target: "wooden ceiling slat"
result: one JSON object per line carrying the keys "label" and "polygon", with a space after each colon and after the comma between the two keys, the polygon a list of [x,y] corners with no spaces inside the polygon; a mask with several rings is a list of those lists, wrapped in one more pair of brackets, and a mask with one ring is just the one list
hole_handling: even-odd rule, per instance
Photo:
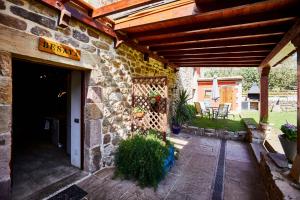
{"label": "wooden ceiling slat", "polygon": [[271,27],[263,27],[259,28],[257,27],[253,28],[237,29],[230,29],[226,31],[220,32],[215,32],[217,33],[212,32],[195,34],[181,37],[177,37],[159,38],[148,40],[140,41],[139,39],[139,44],[144,45],[151,46],[154,44],[171,43],[178,42],[182,42],[213,39],[225,38],[238,37],[257,35],[275,35],[279,34],[283,35],[285,32],[291,26],[288,24],[286,25],[277,26]]}
{"label": "wooden ceiling slat", "polygon": [[186,64],[178,65],[178,67],[210,67],[208,68],[215,67],[224,67],[233,68],[237,67],[235,68],[248,67],[258,67],[258,65],[257,64],[253,65],[249,65],[241,64],[243,65],[227,64],[212,64],[214,65],[210,64],[211,65],[205,64],[200,64],[194,63],[196,64]]}
{"label": "wooden ceiling slat", "polygon": [[252,50],[254,49],[249,50],[245,49],[234,49],[232,50],[228,49],[224,49],[220,51],[210,51],[216,49],[200,49],[199,51],[197,50],[188,50],[170,51],[166,51],[160,52],[160,55],[168,57],[190,56],[205,56],[203,57],[210,56],[223,56],[242,55],[259,55],[264,54],[262,55],[268,54],[271,50],[271,48],[263,48],[265,49],[260,49]]}
{"label": "wooden ceiling slat", "polygon": [[105,6],[103,6],[94,10],[92,14],[93,19],[94,18],[97,18],[105,16],[110,15],[127,10],[142,6],[148,4],[156,2],[161,0],[122,0],[115,2]]}
{"label": "wooden ceiling slat", "polygon": [[197,58],[201,59],[201,58],[205,59],[224,58],[245,58],[243,57],[251,58],[249,57],[258,58],[263,58],[267,55],[269,51],[265,51],[265,52],[228,52],[221,52],[217,54],[211,53],[193,54],[168,54],[163,56],[167,59],[171,59],[188,58]]}
{"label": "wooden ceiling slat", "polygon": [[241,41],[244,42],[248,41],[252,42],[253,40],[258,41],[263,41],[261,42],[268,41],[272,41],[277,40],[283,36],[284,34],[284,32],[271,33],[261,34],[254,34],[254,31],[253,34],[241,35],[237,34],[236,36],[230,37],[222,37],[220,34],[220,37],[210,38],[206,38],[193,41],[174,42],[164,43],[154,43],[147,45],[151,47],[151,48],[155,47],[159,47],[172,46],[176,47],[181,46],[192,44],[196,44],[201,46],[201,44],[205,44],[209,43],[220,42],[222,45],[222,42],[229,41],[234,41],[234,42],[230,44],[235,44],[240,42],[237,41]]}
{"label": "wooden ceiling slat", "polygon": [[268,51],[270,52],[274,46],[274,44],[267,43],[267,44],[252,45],[236,46],[217,47],[213,48],[204,48],[184,49],[173,49],[160,51],[159,54],[163,56],[164,55],[168,55],[173,54],[171,55],[190,54],[209,53],[218,53],[231,52],[258,51]]}
{"label": "wooden ceiling slat", "polygon": [[265,67],[269,67],[267,66],[271,59],[278,53],[292,40],[299,34],[300,34],[300,20],[299,18],[291,28],[277,44],[268,55],[260,64],[260,67],[264,68]]}
{"label": "wooden ceiling slat", "polygon": [[216,62],[218,61],[212,62],[196,61],[192,62],[193,61],[189,62],[173,62],[178,65],[187,64],[212,64],[210,65],[219,64],[226,64],[241,65],[259,65],[260,63],[260,61],[254,61],[242,62],[224,61]]}
{"label": "wooden ceiling slat", "polygon": [[277,36],[274,36],[270,37],[262,37],[246,38],[248,39],[242,38],[229,39],[217,41],[207,41],[195,42],[188,44],[175,44],[163,46],[158,46],[150,47],[149,49],[153,51],[158,51],[158,52],[166,50],[190,49],[195,48],[195,49],[206,48],[220,48],[229,46],[233,47],[234,45],[235,47],[242,46],[248,46],[264,44],[275,44],[279,41],[281,37]]}
{"label": "wooden ceiling slat", "polygon": [[263,0],[233,0],[227,1],[209,0],[195,0],[197,7],[200,11],[205,12],[209,11],[218,10],[226,8],[239,6],[243,5],[258,2]]}
{"label": "wooden ceiling slat", "polygon": [[189,61],[221,61],[244,61],[250,59],[248,60],[255,61],[261,61],[263,60],[261,59],[265,57],[220,57],[204,58],[195,58],[187,57],[183,57],[181,58],[175,58],[177,59],[172,58],[168,58],[169,61],[172,62]]}
{"label": "wooden ceiling slat", "polygon": [[168,33],[164,31],[174,32],[180,28],[183,32],[185,28],[193,30],[198,23],[200,25],[204,23],[209,24],[214,24],[218,22],[220,26],[227,21],[235,21],[235,22],[244,20],[250,22],[258,21],[264,19],[271,19],[283,17],[285,15],[291,16],[296,15],[298,11],[297,7],[300,2],[297,0],[269,0],[262,2],[224,9],[216,11],[200,13],[191,13],[191,10],[179,10],[178,12],[174,12],[174,10],[168,10],[168,13],[161,12],[154,15],[141,15],[137,18],[133,20],[126,21],[126,18],[121,21],[116,20],[115,30],[123,30],[129,33],[148,32],[156,29],[161,32]]}

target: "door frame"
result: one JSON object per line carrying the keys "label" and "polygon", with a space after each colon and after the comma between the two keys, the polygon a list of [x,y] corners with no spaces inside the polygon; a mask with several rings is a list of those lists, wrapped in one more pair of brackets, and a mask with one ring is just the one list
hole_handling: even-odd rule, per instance
{"label": "door frame", "polygon": [[[29,58],[23,56],[19,56],[14,54],[11,55],[12,63],[11,67],[13,71],[14,69],[13,60],[18,60],[23,61],[29,63],[33,63],[50,67],[55,68],[60,68],[68,70],[71,72],[74,71],[79,71],[81,74],[81,100],[80,98],[81,104],[80,109],[81,115],[80,124],[81,122],[80,129],[80,158],[80,165],[79,169],[82,170],[84,169],[84,150],[85,130],[85,114],[84,110],[86,102],[84,101],[86,100],[87,84],[86,75],[85,75],[87,70],[75,68],[71,66],[69,67],[65,65],[63,66],[57,66],[54,64],[47,62],[47,60],[40,59],[36,60],[33,60]],[[11,178],[13,174],[13,167],[14,163],[13,162],[13,158],[11,158],[10,166],[11,172]],[[12,151],[14,147],[14,143],[12,138],[12,145],[11,143]],[[12,96],[12,108],[14,104],[13,98],[14,100],[14,96]],[[13,126],[13,120],[10,125]],[[13,111],[12,113],[12,118],[13,116]]]}

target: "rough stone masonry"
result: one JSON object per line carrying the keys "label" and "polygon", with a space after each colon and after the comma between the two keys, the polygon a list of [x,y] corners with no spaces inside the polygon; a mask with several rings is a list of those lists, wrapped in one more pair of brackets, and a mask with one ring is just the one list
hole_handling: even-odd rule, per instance
{"label": "rough stone masonry", "polygon": [[[110,166],[114,165],[114,153],[121,138],[126,138],[130,131],[131,95],[132,77],[139,76],[168,76],[169,98],[171,103],[173,99],[172,90],[177,78],[173,68],[165,68],[163,63],[150,58],[150,61],[144,61],[143,54],[123,44],[117,49],[115,49],[111,38],[96,30],[72,18],[68,27],[64,29],[57,27],[57,21],[59,17],[58,11],[51,9],[37,1],[31,0],[0,0],[0,25],[2,30],[5,29],[38,39],[41,36],[76,48],[87,54],[92,55],[97,57],[97,61],[93,64],[93,69],[85,73],[87,85],[86,89],[87,93],[85,101],[84,112],[85,133],[84,142],[84,170],[91,172]],[[11,75],[12,66],[11,65],[12,54],[9,52],[1,52],[0,55],[0,191],[9,190],[10,184],[11,137],[12,80]],[[14,33],[10,38],[14,41]]]}

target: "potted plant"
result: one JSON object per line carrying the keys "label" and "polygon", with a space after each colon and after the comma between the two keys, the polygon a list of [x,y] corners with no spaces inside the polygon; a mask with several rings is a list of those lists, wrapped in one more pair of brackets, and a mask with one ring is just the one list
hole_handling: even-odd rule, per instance
{"label": "potted plant", "polygon": [[154,104],[160,102],[161,98],[161,94],[160,96],[159,92],[152,90],[151,90],[149,94],[151,104]]}
{"label": "potted plant", "polygon": [[146,112],[146,110],[140,106],[136,106],[138,107],[134,107],[133,112],[133,116],[136,118],[143,118]]}
{"label": "potted plant", "polygon": [[175,134],[179,134],[181,130],[181,126],[185,123],[189,121],[195,117],[196,111],[195,113],[195,108],[189,105],[188,105],[187,101],[189,100],[188,95],[186,90],[181,90],[180,92],[179,90],[179,96],[178,98],[175,102],[175,109],[174,114],[172,118],[172,132]]}
{"label": "potted plant", "polygon": [[287,121],[287,123],[281,126],[281,131],[284,133],[278,136],[284,151],[287,158],[290,162],[293,162],[297,152],[297,141],[296,143],[297,137],[297,128],[295,125],[289,124]]}
{"label": "potted plant", "polygon": [[161,99],[161,95],[159,94],[160,93],[154,90],[151,90],[149,94],[150,102],[152,108],[156,111],[158,110],[159,103]]}

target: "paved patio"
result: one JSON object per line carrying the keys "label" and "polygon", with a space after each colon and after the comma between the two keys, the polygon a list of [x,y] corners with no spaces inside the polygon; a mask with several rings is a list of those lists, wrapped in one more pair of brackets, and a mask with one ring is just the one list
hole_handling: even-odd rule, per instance
{"label": "paved patio", "polygon": [[[106,169],[94,174],[77,184],[81,188],[89,193],[84,199],[91,199],[104,200],[113,199],[132,200],[136,199],[151,200],[163,199],[176,200],[190,199],[193,200],[218,199],[226,199],[230,200],[239,199],[247,200],[254,199],[265,199],[264,188],[253,156],[250,151],[248,144],[239,142],[222,140],[204,137],[195,136],[184,134],[177,136],[172,136],[171,140],[176,143],[177,147],[181,148],[179,160],[177,160],[175,165],[165,179],[159,185],[156,191],[151,188],[146,188],[142,189],[134,183],[130,181],[117,179],[113,180],[113,169]],[[222,145],[224,151],[219,151]]]}

